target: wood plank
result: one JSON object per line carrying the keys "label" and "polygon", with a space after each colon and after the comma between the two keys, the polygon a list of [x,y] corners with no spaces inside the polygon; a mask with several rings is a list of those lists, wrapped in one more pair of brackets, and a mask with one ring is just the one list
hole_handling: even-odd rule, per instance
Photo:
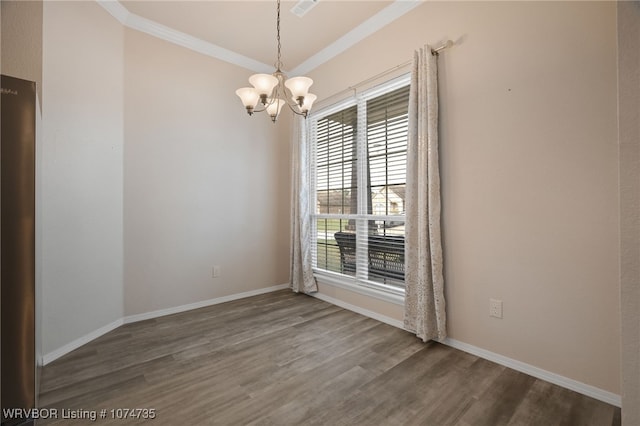
{"label": "wood plank", "polygon": [[[301,425],[620,425],[620,409],[435,342],[425,344],[409,333],[310,297],[284,290],[122,326],[53,362],[43,369],[40,403],[43,407],[79,409],[155,408],[157,416],[154,421],[102,419],[99,424]],[[38,424],[83,424],[63,419],[49,419]]]}

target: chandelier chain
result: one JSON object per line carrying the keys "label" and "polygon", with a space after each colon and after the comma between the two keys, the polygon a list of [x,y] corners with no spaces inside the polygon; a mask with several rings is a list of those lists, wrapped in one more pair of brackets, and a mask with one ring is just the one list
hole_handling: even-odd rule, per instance
{"label": "chandelier chain", "polygon": [[277,61],[275,65],[277,70],[277,71],[281,71],[282,64],[281,57],[281,48],[280,27],[280,0],[277,0]]}

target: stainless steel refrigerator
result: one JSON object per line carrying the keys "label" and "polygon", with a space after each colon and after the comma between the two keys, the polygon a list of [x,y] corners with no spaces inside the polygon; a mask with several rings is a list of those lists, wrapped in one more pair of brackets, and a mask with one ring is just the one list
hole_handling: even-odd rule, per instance
{"label": "stainless steel refrigerator", "polygon": [[1,262],[0,276],[1,296],[1,369],[0,373],[1,389],[2,425],[32,424],[32,421],[21,416],[5,416],[7,409],[15,408],[29,410],[36,406],[35,314],[35,164],[36,112],[36,83],[3,75],[1,79],[1,105],[0,198],[1,222],[0,234],[1,244],[0,248]]}

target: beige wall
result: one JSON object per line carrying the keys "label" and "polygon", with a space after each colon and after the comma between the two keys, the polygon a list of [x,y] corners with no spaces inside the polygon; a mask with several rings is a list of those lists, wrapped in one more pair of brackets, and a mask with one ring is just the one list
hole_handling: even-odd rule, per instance
{"label": "beige wall", "polygon": [[[234,92],[236,88],[246,85],[251,72],[128,29],[125,33],[125,88],[124,111],[125,122],[124,189],[125,315],[133,315],[281,284],[288,282],[289,228],[289,140],[278,133],[285,122],[274,126],[263,113],[249,119]],[[221,277],[212,279],[212,265],[221,265]]]}
{"label": "beige wall", "polygon": [[[289,216],[289,127],[287,120],[275,127],[263,116],[249,118],[232,90],[245,84],[250,72],[131,30],[127,30],[95,2],[46,2],[44,8],[44,84],[42,167],[42,272],[44,284],[44,354],[50,354],[119,320],[123,317],[287,283],[288,279]],[[211,266],[221,265],[221,277],[212,279]]]}
{"label": "beige wall", "polygon": [[42,100],[42,77],[43,29],[43,1],[8,1],[4,0],[0,2],[1,14],[1,25],[2,31],[1,44],[1,73],[27,80],[36,82],[39,99]]}
{"label": "beige wall", "polygon": [[123,102],[123,27],[95,2],[44,2],[43,113],[42,163],[39,171],[42,184],[42,238],[43,260],[42,265],[44,309],[43,350],[48,353],[122,318],[123,278],[122,200]]}
{"label": "beige wall", "polygon": [[640,239],[640,78],[639,74],[640,66],[640,1],[618,3],[618,70],[620,161],[620,187],[621,285],[622,319],[622,421],[624,425],[640,425]]}
{"label": "beige wall", "polygon": [[[322,99],[410,59],[415,48],[451,37],[458,45],[440,56],[441,160],[446,291],[450,337],[614,393],[620,393],[619,367],[620,323],[619,319],[616,97],[616,5],[612,2],[427,2],[312,72],[314,90]],[[489,297],[504,301],[504,320],[488,317]],[[372,311],[398,312],[393,306],[384,308],[360,295],[356,304]],[[320,291],[342,297],[325,286]]]}

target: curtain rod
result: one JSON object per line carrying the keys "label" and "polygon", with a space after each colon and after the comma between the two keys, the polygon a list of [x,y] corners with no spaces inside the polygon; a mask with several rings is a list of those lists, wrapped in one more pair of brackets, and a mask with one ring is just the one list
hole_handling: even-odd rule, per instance
{"label": "curtain rod", "polygon": [[[345,89],[330,96],[322,100],[322,104],[323,103],[332,98],[340,96],[350,91],[357,92],[357,89],[362,86],[378,79],[393,72],[408,66],[412,64],[413,60],[409,60],[384,71],[358,83],[354,85],[350,86]],[[432,48],[431,51],[432,54],[438,56],[440,51],[447,49],[453,46],[454,44],[452,40],[446,40],[443,44],[436,48]]]}
{"label": "curtain rod", "polygon": [[431,53],[434,55],[438,55],[440,51],[452,47],[454,43],[453,42],[452,40],[446,40],[442,45],[436,48],[431,50]]}
{"label": "curtain rod", "polygon": [[[349,87],[342,92],[358,89],[357,88],[368,83],[376,80],[383,76],[402,68],[403,68],[411,64],[414,60],[409,60],[393,67],[358,83],[354,85]],[[440,51],[449,48],[453,46],[453,41],[448,40],[443,44],[436,48],[431,49],[431,53],[434,55],[438,55]]]}

